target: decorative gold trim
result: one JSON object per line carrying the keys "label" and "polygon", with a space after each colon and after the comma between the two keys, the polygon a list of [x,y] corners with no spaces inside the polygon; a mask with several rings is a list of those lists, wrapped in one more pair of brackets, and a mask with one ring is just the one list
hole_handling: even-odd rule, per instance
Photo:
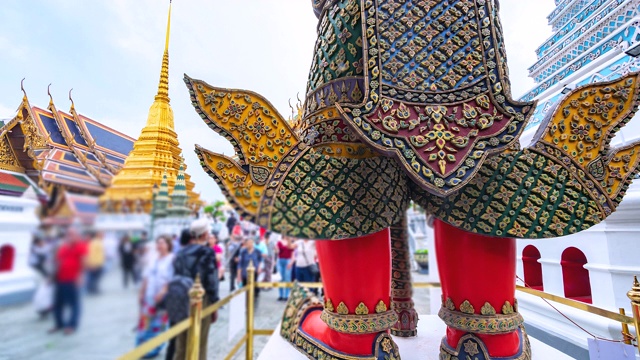
{"label": "decorative gold trim", "polygon": [[330,298],[326,298],[325,305],[324,309],[331,312],[335,311],[333,304]]}
{"label": "decorative gold trim", "polygon": [[369,314],[369,310],[367,306],[362,302],[361,301],[355,310],[355,314],[358,315],[365,315]]}
{"label": "decorative gold trim", "polygon": [[20,164],[16,155],[5,132],[5,134],[0,134],[0,169],[2,169],[19,172],[24,172],[25,170]]}
{"label": "decorative gold trim", "polygon": [[467,300],[465,300],[460,306],[460,311],[466,314],[474,314],[475,312],[475,310],[471,303]]}
{"label": "decorative gold trim", "polygon": [[[455,360],[462,359],[460,357],[463,347],[465,353],[475,359],[498,359],[491,356],[488,351],[482,340],[473,334],[468,334],[461,337],[456,348],[452,348],[447,344],[446,337],[441,340],[439,360]],[[514,357],[502,357],[499,359],[510,360],[531,360],[531,349],[529,340],[525,330],[522,326],[519,330],[519,334],[521,345],[521,351],[519,355],[514,355]],[[482,356],[477,357],[478,353]]]}
{"label": "decorative gold trim", "polygon": [[[459,311],[466,314],[474,314],[475,310],[472,304],[467,300],[462,303],[459,308],[456,307],[454,301],[448,296],[442,305],[442,307],[447,309],[451,311]],[[501,309],[503,314],[507,315],[517,313],[517,299],[515,299],[513,307],[509,301],[505,301],[505,302]],[[480,311],[481,315],[495,315],[498,313],[493,306],[489,302],[485,302]]]}
{"label": "decorative gold trim", "polygon": [[374,347],[374,351],[372,355],[364,355],[360,356],[348,355],[329,348],[301,331],[297,330],[295,334],[295,338],[290,342],[294,345],[296,349],[310,359],[341,360],[378,360],[382,358],[392,360],[400,360],[399,350],[392,337],[387,334],[381,334],[376,339]]}
{"label": "decorative gold trim", "polygon": [[446,302],[445,300],[444,307],[452,311],[457,309],[454,303],[451,298],[447,297]]}
{"label": "decorative gold trim", "polygon": [[399,312],[403,310],[409,310],[414,308],[414,301],[410,300],[396,300],[392,301],[391,305],[391,309],[396,311]]}
{"label": "decorative gold trim", "polygon": [[321,319],[332,329],[341,333],[354,334],[361,334],[374,333],[389,330],[398,320],[398,316],[396,312],[392,310],[377,314],[355,315],[347,315],[337,314],[324,310],[321,315]]}
{"label": "decorative gold trim", "polygon": [[380,301],[376,306],[375,309],[376,314],[377,313],[383,313],[387,311],[388,309],[386,304],[381,300]]}
{"label": "decorative gold trim", "polygon": [[35,149],[46,148],[48,139],[43,136],[35,123],[35,121],[28,112],[27,118],[19,122],[22,130],[25,137],[25,143],[24,148],[30,148]]}
{"label": "decorative gold trim", "polygon": [[349,311],[345,303],[344,302],[340,302],[336,310],[337,313],[341,315],[346,315],[350,312]]}
{"label": "decorative gold trim", "polygon": [[488,334],[499,334],[508,333],[516,330],[524,321],[520,313],[487,315],[482,315],[468,314],[450,310],[442,306],[439,312],[439,317],[444,321],[447,326],[464,331],[475,333]]}
{"label": "decorative gold trim", "polygon": [[481,314],[484,315],[496,315],[496,311],[492,305],[488,302],[485,302],[481,309]]}
{"label": "decorative gold trim", "polygon": [[515,312],[514,309],[514,308],[509,301],[506,301],[504,305],[502,307],[502,313],[505,314],[511,314]]}

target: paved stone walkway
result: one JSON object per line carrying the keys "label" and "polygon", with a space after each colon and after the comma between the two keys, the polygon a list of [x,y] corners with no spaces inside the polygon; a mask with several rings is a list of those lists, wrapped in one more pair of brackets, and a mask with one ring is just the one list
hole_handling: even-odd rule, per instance
{"label": "paved stone walkway", "polygon": [[[53,327],[53,317],[41,320],[30,304],[0,308],[0,360],[49,360],[53,359],[70,360],[108,360],[115,359],[133,348],[135,340],[134,328],[138,318],[137,290],[130,286],[127,290],[122,287],[120,269],[114,269],[105,275],[102,284],[103,293],[98,296],[84,296],[82,300],[82,311],[79,330],[74,334],[67,336],[60,334],[48,334],[47,330]],[[233,345],[240,339],[241,335],[229,342],[228,338],[229,316],[229,305],[220,311],[218,322],[212,326],[209,338],[208,359],[223,359]],[[256,308],[255,327],[262,329],[274,329],[280,320],[285,304],[277,301],[278,293],[277,289],[262,292]],[[417,289],[415,299],[418,313],[429,313],[428,290]],[[269,338],[265,336],[256,336],[255,341],[255,359]],[[229,293],[229,282],[221,282],[221,298]],[[233,359],[245,359],[243,347]],[[414,281],[425,281],[424,276],[414,273]],[[163,354],[157,358],[164,359]]]}

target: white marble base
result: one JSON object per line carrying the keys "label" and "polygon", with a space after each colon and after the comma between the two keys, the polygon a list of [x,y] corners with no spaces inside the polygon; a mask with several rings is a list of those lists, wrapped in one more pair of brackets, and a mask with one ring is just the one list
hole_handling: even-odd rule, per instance
{"label": "white marble base", "polygon": [[[446,326],[436,315],[420,315],[418,325],[418,337],[409,339],[394,337],[399,348],[402,360],[439,360],[439,348],[441,340],[445,332]],[[275,332],[271,337],[258,358],[258,360],[286,359],[291,360],[305,360],[309,358],[299,352],[279,335],[279,325]],[[550,359],[557,360],[574,359],[535,339],[530,337],[533,359]]]}

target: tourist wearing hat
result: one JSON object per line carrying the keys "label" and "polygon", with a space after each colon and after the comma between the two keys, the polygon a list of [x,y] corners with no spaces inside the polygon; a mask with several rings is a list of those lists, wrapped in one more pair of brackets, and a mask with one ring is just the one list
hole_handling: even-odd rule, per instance
{"label": "tourist wearing hat", "polygon": [[[174,263],[174,274],[180,276],[185,276],[194,279],[198,273],[201,280],[202,286],[206,292],[203,301],[202,307],[205,308],[219,300],[218,290],[219,286],[218,277],[218,267],[215,253],[209,245],[209,239],[211,232],[209,221],[204,218],[193,221],[189,229],[191,234],[191,239],[189,243],[180,250],[176,256]],[[213,317],[207,317],[202,320],[200,343],[200,359],[207,359],[207,344],[209,328],[211,324],[215,319],[217,314],[215,312]],[[186,355],[187,337],[185,332],[176,337],[175,352],[174,359],[185,359]]]}

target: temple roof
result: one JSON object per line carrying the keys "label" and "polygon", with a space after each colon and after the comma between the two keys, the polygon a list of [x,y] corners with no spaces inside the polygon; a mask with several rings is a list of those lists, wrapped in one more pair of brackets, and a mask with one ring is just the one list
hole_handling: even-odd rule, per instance
{"label": "temple roof", "polygon": [[70,112],[61,111],[56,108],[52,98],[47,109],[35,106],[31,106],[25,93],[16,116],[0,128],[0,150],[4,155],[0,160],[0,168],[26,174],[48,192],[53,185],[59,185],[74,192],[98,195],[104,192],[104,188],[110,183],[112,177],[122,166],[126,157],[133,146],[135,139],[102,124],[86,116],[77,114],[72,101]]}
{"label": "temple roof", "polygon": [[94,196],[87,196],[65,192],[51,210],[49,215],[44,221],[45,224],[50,225],[70,225],[74,223],[89,224],[93,224],[98,213],[99,208],[98,203],[98,199]]}
{"label": "temple roof", "polygon": [[42,189],[41,189],[24,174],[4,170],[0,170],[0,195],[20,197],[31,187],[39,199],[46,200],[47,196]]}

